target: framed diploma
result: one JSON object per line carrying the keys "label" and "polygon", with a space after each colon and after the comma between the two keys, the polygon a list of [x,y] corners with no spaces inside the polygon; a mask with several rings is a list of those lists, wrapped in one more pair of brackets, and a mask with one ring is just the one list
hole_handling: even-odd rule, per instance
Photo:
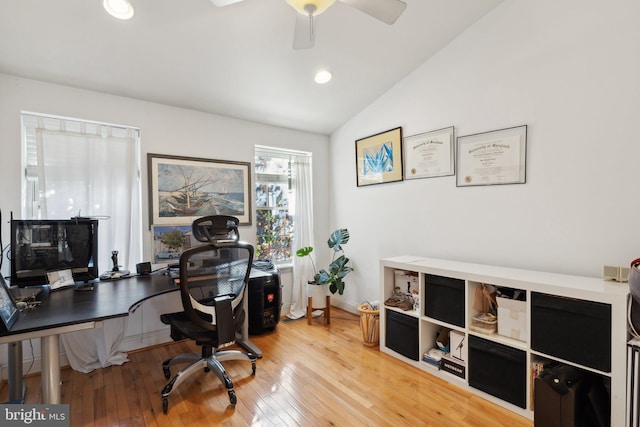
{"label": "framed diploma", "polygon": [[456,171],[457,175],[456,183],[457,187],[504,184],[520,184],[526,182],[526,153],[527,125],[466,136],[457,137]]}
{"label": "framed diploma", "polygon": [[450,127],[407,137],[404,138],[403,146],[404,148],[404,179],[410,179],[425,178],[454,175],[454,127]]}
{"label": "framed diploma", "polygon": [[402,146],[402,128],[398,127],[384,132],[360,139],[355,141],[356,147],[357,187],[363,186],[398,181],[402,181],[403,177]]}

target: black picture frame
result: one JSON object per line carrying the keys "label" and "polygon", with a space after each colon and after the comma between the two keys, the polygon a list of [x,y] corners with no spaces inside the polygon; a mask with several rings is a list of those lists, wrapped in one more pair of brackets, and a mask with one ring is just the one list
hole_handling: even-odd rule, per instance
{"label": "black picture frame", "polygon": [[10,290],[3,277],[0,274],[0,318],[2,322],[0,326],[3,331],[9,331],[19,317],[19,311],[16,303]]}
{"label": "black picture frame", "polygon": [[403,181],[403,145],[402,128],[398,127],[380,133],[356,140],[355,142],[356,156],[356,175],[358,187],[399,181]]}

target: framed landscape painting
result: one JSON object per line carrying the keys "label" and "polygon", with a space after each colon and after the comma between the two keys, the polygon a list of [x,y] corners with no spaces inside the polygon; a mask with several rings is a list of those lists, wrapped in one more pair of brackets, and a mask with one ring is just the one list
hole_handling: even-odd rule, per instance
{"label": "framed landscape painting", "polygon": [[149,205],[150,225],[183,225],[190,224],[197,218],[210,215],[228,215],[237,217],[241,225],[251,225],[251,193],[250,188],[251,176],[251,163],[164,155],[147,154],[149,182]]}

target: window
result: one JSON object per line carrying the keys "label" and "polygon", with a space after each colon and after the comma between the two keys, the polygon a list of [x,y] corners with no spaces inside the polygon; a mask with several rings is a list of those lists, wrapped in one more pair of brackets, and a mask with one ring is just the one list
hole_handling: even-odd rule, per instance
{"label": "window", "polygon": [[281,262],[290,261],[292,256],[292,244],[294,232],[296,197],[296,163],[305,160],[309,162],[311,154],[307,153],[256,146],[255,155],[256,199],[256,259],[268,259],[273,262]]}
{"label": "window", "polygon": [[125,269],[129,270],[142,260],[141,225],[139,130],[135,128],[64,118],[24,113],[22,117],[23,137],[22,219],[66,219],[78,216],[102,219],[99,223],[98,267],[106,272],[113,267],[111,259],[112,251],[118,250],[118,262]]}

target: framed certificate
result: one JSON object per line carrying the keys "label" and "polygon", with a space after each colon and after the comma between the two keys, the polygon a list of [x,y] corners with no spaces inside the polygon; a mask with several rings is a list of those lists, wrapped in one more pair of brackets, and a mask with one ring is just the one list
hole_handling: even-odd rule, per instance
{"label": "framed certificate", "polygon": [[416,135],[405,137],[403,145],[404,149],[404,179],[410,179],[425,178],[454,175],[454,126],[442,129]]}
{"label": "framed certificate", "polygon": [[457,137],[456,171],[457,175],[456,183],[457,187],[504,184],[520,184],[526,182],[526,155],[527,125],[466,136]]}

